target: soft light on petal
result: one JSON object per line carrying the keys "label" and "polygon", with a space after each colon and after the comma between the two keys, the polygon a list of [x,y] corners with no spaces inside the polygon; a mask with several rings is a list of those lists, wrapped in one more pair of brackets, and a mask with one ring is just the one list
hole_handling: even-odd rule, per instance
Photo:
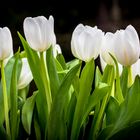
{"label": "soft light on petal", "polygon": [[8,58],[13,50],[13,43],[11,34],[10,30],[6,27],[2,28],[0,28],[0,60],[4,60],[4,59]]}
{"label": "soft light on petal", "polygon": [[22,66],[20,76],[18,82],[18,89],[20,89],[24,88],[32,81],[33,77],[28,63],[27,58],[23,58],[22,61]]}
{"label": "soft light on petal", "polygon": [[48,20],[43,16],[39,16],[37,17],[33,17],[35,18],[29,17],[25,18],[23,25],[24,31],[25,36],[28,43],[29,43],[30,47],[36,51],[43,52],[41,51],[46,51],[52,44],[52,46],[56,44],[56,37],[54,31],[54,20],[52,16],[49,17],[49,20]]}
{"label": "soft light on petal", "polygon": [[94,58],[95,60],[98,57],[100,50],[102,40],[103,36],[103,32],[101,30],[97,29],[96,25],[94,28],[86,25],[85,27],[83,24],[79,24],[75,29],[73,32],[71,42],[71,49],[72,53],[75,57],[80,59],[86,62],[87,62]]}

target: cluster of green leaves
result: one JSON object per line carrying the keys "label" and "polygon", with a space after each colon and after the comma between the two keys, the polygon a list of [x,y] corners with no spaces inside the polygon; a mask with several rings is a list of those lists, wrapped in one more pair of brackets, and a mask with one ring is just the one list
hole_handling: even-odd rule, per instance
{"label": "cluster of green leaves", "polygon": [[[0,84],[0,111],[2,112],[0,116],[0,139],[23,140],[21,139],[52,140],[72,140],[85,139],[94,140],[123,139],[127,138],[127,134],[133,132],[132,136],[133,138],[136,134],[134,130],[140,128],[140,115],[139,111],[140,103],[140,78],[137,76],[134,83],[131,87],[127,87],[128,76],[128,72],[127,68],[124,68],[121,77],[119,77],[117,64],[115,59],[113,58],[116,64],[116,69],[112,66],[107,65],[103,73],[99,69],[92,59],[90,62],[84,63],[77,59],[67,62],[65,60],[62,54],[57,55],[54,59],[51,46],[45,53],[45,63],[46,69],[42,66],[42,62],[40,57],[36,51],[32,50],[24,38],[18,33],[24,49],[24,53],[17,52],[9,61],[5,68],[7,91],[9,107],[10,128],[11,136],[9,137],[6,133],[5,128],[3,100],[2,88],[2,84]],[[17,83],[22,66],[21,57],[27,57],[33,77],[36,88],[32,93],[28,94],[30,89],[29,85],[25,88],[21,90],[18,90]],[[48,98],[49,91],[51,94],[51,100],[49,105]],[[48,73],[45,76],[44,70]]]}

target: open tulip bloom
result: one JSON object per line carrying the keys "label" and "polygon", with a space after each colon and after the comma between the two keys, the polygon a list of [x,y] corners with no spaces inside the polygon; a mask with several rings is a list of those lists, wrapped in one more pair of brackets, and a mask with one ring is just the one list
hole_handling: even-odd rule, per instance
{"label": "open tulip bloom", "polygon": [[[71,51],[75,58],[73,60],[66,62],[60,46],[56,42],[56,37],[54,31],[54,20],[51,15],[48,20],[43,16],[36,17],[26,17],[23,23],[24,37],[18,32],[19,38],[24,51],[20,52],[20,47],[17,52],[13,53],[12,37],[10,31],[7,27],[0,28],[0,67],[1,71],[0,94],[0,140],[23,140],[27,139],[44,140],[102,140],[127,139],[135,139],[139,137],[140,119],[140,59],[139,61],[140,48],[138,34],[132,25],[130,25],[125,29],[118,30],[114,33],[109,32],[103,33],[97,26],[93,27],[87,25],[79,24],[73,31],[71,39]],[[100,63],[95,63],[95,59],[100,57]]]}

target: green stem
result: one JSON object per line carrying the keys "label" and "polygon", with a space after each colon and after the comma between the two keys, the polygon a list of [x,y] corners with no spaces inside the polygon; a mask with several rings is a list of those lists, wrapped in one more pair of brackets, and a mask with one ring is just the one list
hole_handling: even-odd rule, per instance
{"label": "green stem", "polygon": [[132,77],[132,71],[131,66],[129,66],[127,67],[128,71],[128,82],[127,86],[130,87],[131,86],[133,82]]}
{"label": "green stem", "polygon": [[40,55],[41,66],[42,72],[42,79],[43,81],[46,94],[48,109],[48,115],[50,112],[52,101],[51,91],[50,86],[50,82],[49,78],[48,71],[44,58],[43,52],[41,52]]}
{"label": "green stem", "polygon": [[4,64],[2,60],[1,62],[1,69],[2,83],[3,96],[4,104],[4,111],[5,117],[6,131],[9,137],[10,137],[10,129],[9,120],[9,116],[8,111],[9,113],[8,104],[7,89],[6,84],[5,73],[4,68]]}

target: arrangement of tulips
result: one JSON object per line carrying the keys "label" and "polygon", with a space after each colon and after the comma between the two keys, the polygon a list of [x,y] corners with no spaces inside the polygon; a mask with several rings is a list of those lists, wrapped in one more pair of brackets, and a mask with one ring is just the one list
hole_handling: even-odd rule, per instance
{"label": "arrangement of tulips", "polygon": [[[139,132],[136,131],[140,127],[140,76],[140,46],[138,34],[132,25],[127,26],[126,29],[118,30],[114,33],[109,32],[105,33],[96,27],[85,26],[81,24],[78,25],[73,32],[71,42],[71,51],[75,58],[76,59],[66,62],[60,47],[56,42],[56,37],[54,31],[54,20],[51,15],[48,20],[43,16],[39,16],[37,17],[28,17],[24,19],[23,27],[25,38],[18,32],[19,38],[24,49],[24,51],[20,51],[20,47],[14,55],[12,38],[10,30],[6,27],[0,29],[0,64],[1,72],[0,95],[0,140],[33,140],[87,140],[104,140],[125,139],[127,136],[132,137],[136,136]],[[100,59],[101,69],[95,62],[96,57]],[[35,91],[30,90],[32,81],[35,85]],[[136,133],[132,133],[135,129]]]}

